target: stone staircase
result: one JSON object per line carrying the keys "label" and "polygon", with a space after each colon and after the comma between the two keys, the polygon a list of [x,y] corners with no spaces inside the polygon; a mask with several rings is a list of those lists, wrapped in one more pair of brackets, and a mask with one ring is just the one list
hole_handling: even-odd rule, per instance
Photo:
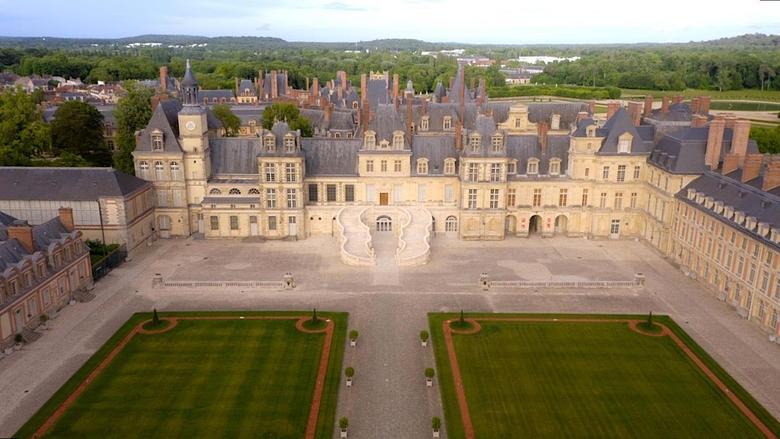
{"label": "stone staircase", "polygon": [[396,262],[401,266],[413,266],[426,264],[430,259],[430,242],[432,230],[432,217],[430,212],[423,207],[409,207],[403,209],[408,219],[407,223],[403,224],[399,240],[398,248],[396,254]]}
{"label": "stone staircase", "polygon": [[342,261],[347,265],[374,266],[376,263],[376,257],[373,249],[372,240],[369,227],[361,221],[361,217],[366,208],[362,207],[350,207],[342,208],[337,215],[337,224],[338,234],[341,244],[340,252]]}
{"label": "stone staircase", "polygon": [[30,329],[25,327],[21,330],[22,337],[25,343],[29,344],[34,342],[40,338],[43,335]]}

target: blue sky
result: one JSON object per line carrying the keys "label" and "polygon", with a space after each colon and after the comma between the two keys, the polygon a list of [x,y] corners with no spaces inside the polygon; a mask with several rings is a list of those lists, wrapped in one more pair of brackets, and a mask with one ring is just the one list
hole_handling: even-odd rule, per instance
{"label": "blue sky", "polygon": [[747,33],[780,33],[780,1],[736,0],[599,0],[400,0],[378,2],[350,0],[135,0],[131,1],[39,0],[32,5],[22,0],[0,0],[0,36],[120,37],[148,34],[232,35],[272,36],[294,41],[352,41],[382,38],[415,38],[430,41],[453,41],[471,43],[598,43],[667,42],[711,39]]}

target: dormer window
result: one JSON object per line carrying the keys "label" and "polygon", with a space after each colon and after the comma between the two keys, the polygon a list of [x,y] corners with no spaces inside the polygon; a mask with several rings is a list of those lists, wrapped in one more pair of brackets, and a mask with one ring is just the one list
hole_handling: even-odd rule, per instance
{"label": "dormer window", "polygon": [[379,144],[379,149],[389,149],[390,143],[386,140],[382,140]]}
{"label": "dormer window", "polygon": [[151,133],[151,139],[152,151],[163,151],[163,134],[160,130],[156,130]]}
{"label": "dormer window", "polygon": [[478,134],[473,134],[469,136],[469,144],[471,148],[472,152],[479,152],[480,146],[480,135]]}
{"label": "dormer window", "polygon": [[535,158],[531,158],[533,159],[529,159],[527,166],[527,174],[531,175],[535,175],[538,174],[539,164],[539,160]]}
{"label": "dormer window", "polygon": [[364,134],[364,149],[374,149],[376,146],[376,137],[375,132],[371,131],[366,131]]}
{"label": "dormer window", "polygon": [[352,108],[354,109],[358,109],[358,103],[357,101],[353,101],[352,104]]}
{"label": "dormer window", "polygon": [[291,152],[295,152],[295,139],[294,135],[290,134],[286,134],[284,139],[285,151],[289,153]]}
{"label": "dormer window", "polygon": [[417,174],[421,175],[425,175],[428,174],[428,160],[426,159],[418,159],[417,164]]}
{"label": "dormer window", "polygon": [[491,145],[493,153],[497,152],[501,152],[503,149],[503,137],[501,134],[497,134],[491,137]]}
{"label": "dormer window", "polygon": [[452,127],[452,120],[451,116],[445,116],[443,119],[443,130],[450,130]]}
{"label": "dormer window", "polygon": [[595,137],[596,135],[596,127],[595,125],[591,125],[586,128],[586,136],[589,137]]}
{"label": "dormer window", "polygon": [[549,167],[549,175],[559,175],[560,173],[560,168],[561,160],[557,158],[554,158],[550,160]]}
{"label": "dormer window", "polygon": [[619,136],[618,143],[618,153],[623,153],[627,154],[631,152],[632,137],[629,133],[625,133]]}
{"label": "dormer window", "polygon": [[444,164],[444,173],[448,175],[454,175],[455,173],[455,159],[453,158],[446,158]]}
{"label": "dormer window", "polygon": [[518,161],[514,160],[510,162],[509,162],[507,166],[507,173],[510,174],[516,174],[517,172],[517,162]]}
{"label": "dormer window", "polygon": [[275,152],[276,148],[276,145],[275,136],[271,134],[269,134],[264,137],[263,141],[264,147],[267,152]]}
{"label": "dormer window", "polygon": [[420,131],[428,131],[429,129],[429,117],[427,116],[423,116],[420,122]]}
{"label": "dormer window", "polygon": [[403,149],[404,147],[404,137],[402,132],[395,131],[393,135],[393,149]]}

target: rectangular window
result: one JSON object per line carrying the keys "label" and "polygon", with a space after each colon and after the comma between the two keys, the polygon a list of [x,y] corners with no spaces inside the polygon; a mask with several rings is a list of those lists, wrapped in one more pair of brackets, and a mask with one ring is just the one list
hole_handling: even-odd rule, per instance
{"label": "rectangular window", "polygon": [[637,202],[638,193],[634,192],[632,193],[631,194],[630,202],[630,206],[632,209],[636,208]]}
{"label": "rectangular window", "polygon": [[495,209],[499,208],[499,202],[500,190],[498,189],[490,189],[489,198],[489,206],[491,209]]}
{"label": "rectangular window", "polygon": [[507,207],[514,207],[516,203],[516,189],[507,189]]}
{"label": "rectangular window", "polygon": [[318,184],[309,184],[308,187],[308,194],[309,202],[311,202],[315,203],[319,201],[318,194]]}
{"label": "rectangular window", "polygon": [[376,202],[376,189],[375,185],[371,184],[367,184],[366,187],[366,201],[370,203],[372,203]]}
{"label": "rectangular window", "polygon": [[477,189],[468,189],[468,209],[476,209],[477,207]]}
{"label": "rectangular window", "polygon": [[563,206],[561,207],[567,206],[568,190],[564,188],[561,188],[559,192],[559,206]]}
{"label": "rectangular window", "polygon": [[269,216],[268,219],[268,229],[273,231],[277,230],[277,217],[275,216]]}
{"label": "rectangular window", "polygon": [[297,168],[295,163],[286,163],[285,166],[285,176],[286,182],[296,182],[297,180]]}
{"label": "rectangular window", "polygon": [[619,233],[620,220],[618,219],[614,219],[611,221],[610,232],[611,234],[616,235]]}
{"label": "rectangular window", "polygon": [[468,168],[468,181],[476,182],[478,179],[478,164],[476,163],[469,163]]}
{"label": "rectangular window", "polygon": [[238,216],[230,216],[230,229],[233,230],[238,230],[239,228],[239,223]]}
{"label": "rectangular window", "polygon": [[516,174],[517,170],[517,163],[515,162],[509,162],[507,166],[507,173],[510,174]]}
{"label": "rectangular window", "polygon": [[622,209],[623,203],[622,205],[623,197],[623,193],[621,192],[616,192],[615,194],[614,205],[614,209]]}
{"label": "rectangular window", "polygon": [[275,179],[276,173],[276,168],[274,164],[268,164],[264,165],[265,173],[265,181],[268,182],[275,182],[276,178]]}
{"label": "rectangular window", "polygon": [[454,200],[454,193],[453,186],[451,185],[445,185],[444,189],[445,193],[445,202],[450,203]]}
{"label": "rectangular window", "polygon": [[490,181],[494,182],[498,182],[501,181],[501,164],[499,163],[493,163],[492,165],[491,163],[490,174]]}
{"label": "rectangular window", "polygon": [[387,161],[385,160],[381,160],[380,163],[380,171],[383,172],[387,172],[388,167],[387,165]]}
{"label": "rectangular window", "polygon": [[266,192],[266,204],[267,208],[276,208],[276,190],[274,189],[267,189]]}
{"label": "rectangular window", "polygon": [[393,188],[393,203],[396,204],[401,203],[403,200],[403,186],[400,184],[395,184]]}
{"label": "rectangular window", "polygon": [[337,199],[337,186],[334,184],[328,184],[326,187],[326,198],[328,202],[335,202]]}
{"label": "rectangular window", "polygon": [[587,207],[588,205],[588,189],[583,189],[582,192],[582,199],[581,204],[583,207]]}
{"label": "rectangular window", "polygon": [[637,180],[640,178],[641,166],[637,166],[634,166],[633,177],[633,179]]}
{"label": "rectangular window", "polygon": [[624,165],[620,165],[618,166],[617,177],[617,181],[620,182],[624,182],[625,180],[626,166]]}
{"label": "rectangular window", "polygon": [[417,201],[421,203],[426,201],[427,199],[427,185],[423,184],[419,184],[418,187],[418,194]]}
{"label": "rectangular window", "polygon": [[401,160],[395,160],[394,163],[394,172],[401,172],[402,168],[402,164]]}
{"label": "rectangular window", "polygon": [[602,172],[602,177],[604,180],[608,180],[609,179],[609,175],[610,167],[608,166],[604,166]]}
{"label": "rectangular window", "polygon": [[585,177],[589,177],[589,168],[586,167],[584,170],[584,175]]}
{"label": "rectangular window", "polygon": [[297,206],[297,202],[296,189],[287,189],[286,192],[287,204],[287,208],[296,208]]}
{"label": "rectangular window", "polygon": [[354,185],[350,184],[344,186],[345,192],[345,201],[348,202],[353,202],[355,201],[354,190]]}
{"label": "rectangular window", "polygon": [[600,195],[600,199],[599,206],[601,208],[606,208],[607,194],[606,192],[602,192]]}
{"label": "rectangular window", "polygon": [[542,190],[543,189],[537,188],[533,190],[533,196],[532,205],[535,207],[541,206]]}
{"label": "rectangular window", "polygon": [[210,216],[210,229],[213,231],[219,230],[219,217],[217,216]]}
{"label": "rectangular window", "polygon": [[366,172],[373,172],[374,170],[374,161],[372,160],[367,160],[366,163]]}

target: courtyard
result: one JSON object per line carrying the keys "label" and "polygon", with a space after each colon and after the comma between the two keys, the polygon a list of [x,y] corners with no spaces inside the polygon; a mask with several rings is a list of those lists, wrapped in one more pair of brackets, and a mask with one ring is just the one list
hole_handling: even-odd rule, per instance
{"label": "courtyard", "polygon": [[[357,347],[344,347],[344,365],[356,368],[354,387],[339,389],[334,418],[349,417],[349,437],[429,437],[432,416],[445,418],[439,385],[425,388],[423,370],[436,365],[432,348],[421,348],[418,332],[429,327],[428,312],[484,312],[639,314],[669,314],[714,360],[776,418],[780,415],[780,349],[767,341],[765,334],[639,241],[597,241],[569,238],[519,238],[493,242],[463,241],[441,237],[433,238],[431,263],[420,267],[379,266],[368,268],[346,266],[340,261],[336,238],[317,237],[295,242],[281,241],[254,242],[177,239],[157,241],[96,284],[94,301],[64,308],[41,339],[0,361],[0,393],[7,397],[0,401],[0,436],[11,436],[51,398],[134,313],[152,310],[190,312],[240,310],[321,310],[349,312],[348,327],[361,331]],[[638,271],[648,278],[643,288],[581,289],[480,289],[479,276],[484,271],[494,280],[631,280]],[[156,273],[169,280],[280,280],[285,272],[292,272],[298,288],[287,290],[255,290],[238,287],[152,288],[152,280]],[[329,433],[337,434],[334,420]],[[446,425],[441,437],[449,437]]]}

